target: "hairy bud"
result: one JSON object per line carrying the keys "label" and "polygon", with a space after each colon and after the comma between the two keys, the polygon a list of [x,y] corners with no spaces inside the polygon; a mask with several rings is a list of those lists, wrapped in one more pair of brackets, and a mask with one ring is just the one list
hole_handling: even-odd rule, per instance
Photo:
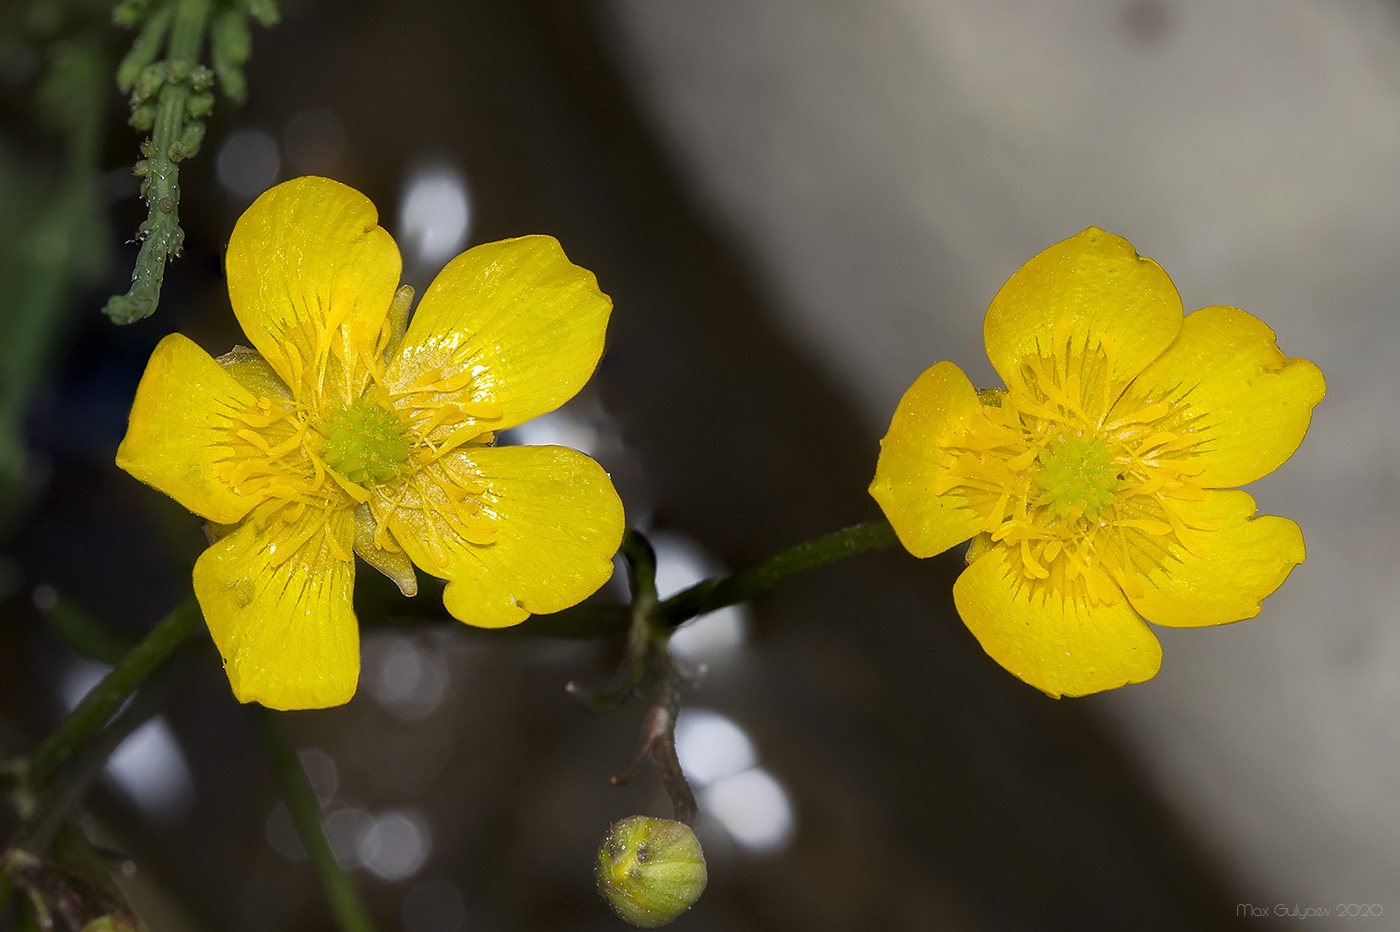
{"label": "hairy bud", "polygon": [[599,851],[596,869],[597,882],[601,894],[620,917],[634,926],[652,928],[666,925],[693,905],[706,887],[707,873],[702,849],[693,831],[680,822],[637,815],[623,819],[611,826]]}

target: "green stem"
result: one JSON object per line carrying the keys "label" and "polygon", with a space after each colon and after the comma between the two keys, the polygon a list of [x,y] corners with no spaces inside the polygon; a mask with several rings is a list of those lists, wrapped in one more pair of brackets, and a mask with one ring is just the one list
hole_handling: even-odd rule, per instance
{"label": "green stem", "polygon": [[775,554],[756,566],[729,576],[708,579],[670,597],[658,605],[657,618],[663,625],[673,628],[694,617],[728,606],[745,602],[765,593],[790,576],[864,552],[889,548],[898,542],[889,522],[882,519],[852,526],[799,544]]}
{"label": "green stem", "polygon": [[176,11],[167,51],[170,60],[187,62],[192,66],[199,62],[201,48],[203,44],[208,20],[212,12],[213,6],[212,0],[177,0]]}
{"label": "green stem", "polygon": [[631,685],[635,686],[646,673],[645,665],[639,661],[647,654],[647,645],[658,638],[653,626],[659,601],[655,583],[656,567],[655,551],[644,535],[629,529],[622,538],[621,551],[629,571],[629,586],[631,594],[631,622],[628,635],[630,654],[637,659],[632,672]]}
{"label": "green stem", "polygon": [[[730,575],[705,580],[660,602],[650,614],[653,623],[668,631],[697,616],[752,599],[767,592],[790,576],[855,555],[896,546],[897,538],[887,521],[882,519],[851,526],[778,552],[752,568]],[[553,614],[533,616],[523,625],[497,629],[479,629],[493,636],[510,637],[551,637],[577,639],[614,639],[626,637],[633,628],[633,610],[629,606],[582,604]],[[418,621],[423,619],[405,613],[401,618]],[[624,556],[629,541],[624,537]]]}
{"label": "green stem", "polygon": [[257,722],[281,792],[296,831],[314,867],[326,898],[342,932],[374,932],[375,928],[359,890],[338,863],[323,829],[320,805],[298,757],[276,713],[255,706]]}
{"label": "green stem", "polygon": [[696,798],[680,764],[675,747],[675,725],[680,708],[680,686],[686,675],[674,664],[669,647],[670,633],[686,620],[729,605],[747,601],[766,592],[790,576],[850,556],[895,545],[897,538],[889,523],[882,520],[849,527],[781,551],[751,569],[728,576],[709,579],[658,603],[655,585],[656,560],[653,549],[643,535],[629,529],[620,548],[629,568],[632,600],[627,656],[620,670],[627,673],[621,685],[597,695],[570,684],[570,690],[596,711],[619,705],[639,687],[652,696],[640,751],[631,768],[612,780],[621,784],[634,775],[649,756],[656,766],[664,789],[673,806],[676,820],[692,825],[697,813]]}
{"label": "green stem", "polygon": [[149,212],[139,231],[142,240],[128,293],[110,299],[103,310],[115,323],[128,324],[153,314],[159,299],[167,262],[178,254],[185,235],[179,224],[180,189],[178,183],[178,163],[196,151],[203,129],[201,121],[188,119],[192,76],[200,64],[200,55],[213,7],[212,0],[175,0],[175,11],[167,46],[166,77],[156,96],[156,114],[151,137],[142,147],[144,158],[138,167],[145,177],[143,189]]}
{"label": "green stem", "polygon": [[[157,714],[169,696],[170,679],[166,676],[177,664],[173,661],[163,664],[142,690],[136,693],[104,727],[83,744],[35,790],[33,809],[10,841],[11,847],[39,855],[49,850],[50,846],[63,830],[70,813],[76,808],[105,767],[110,757],[132,732]],[[94,871],[88,879],[94,882],[106,872]],[[191,646],[191,641],[181,641],[180,648]]]}
{"label": "green stem", "polygon": [[68,717],[42,742],[30,761],[28,783],[32,790],[39,790],[57,768],[109,721],[131,694],[197,626],[202,617],[196,603],[191,599],[177,607],[157,624],[78,705]]}

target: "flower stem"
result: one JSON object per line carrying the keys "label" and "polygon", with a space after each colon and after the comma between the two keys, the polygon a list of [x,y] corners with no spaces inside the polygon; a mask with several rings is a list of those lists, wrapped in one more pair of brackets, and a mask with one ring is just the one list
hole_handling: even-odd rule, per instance
{"label": "flower stem", "polygon": [[[847,557],[894,546],[898,540],[888,522],[882,519],[851,526],[798,544],[770,556],[760,564],[734,574],[707,579],[654,605],[648,612],[653,624],[668,632],[692,618],[763,595],[791,576]],[[634,608],[620,605],[582,604],[552,614],[532,616],[525,625],[495,629],[477,629],[496,637],[552,637],[576,639],[615,639],[627,636],[634,629]],[[623,555],[631,560],[634,555],[628,552],[630,533],[623,541]]]}
{"label": "flower stem", "polygon": [[670,656],[670,634],[688,619],[759,596],[792,575],[856,554],[892,546],[898,540],[888,522],[882,520],[852,526],[781,551],[751,569],[728,576],[708,579],[663,601],[658,601],[655,584],[656,556],[645,536],[630,529],[623,538],[621,552],[629,569],[632,600],[627,655],[618,674],[618,685],[597,695],[570,683],[569,690],[597,712],[619,705],[639,689],[651,696],[642,746],[636,760],[626,772],[613,778],[613,783],[625,783],[649,757],[656,766],[665,791],[672,804],[677,822],[693,824],[697,811],[695,795],[682,769],[675,749],[675,727],[680,708],[680,687],[686,676]]}
{"label": "flower stem", "polygon": [[116,666],[101,682],[88,693],[68,717],[42,742],[30,761],[27,783],[32,790],[38,790],[52,775],[56,769],[108,722],[136,688],[147,678],[196,627],[203,616],[192,598],[181,604],[161,620]]}
{"label": "flower stem", "polygon": [[143,158],[137,169],[145,179],[141,191],[148,207],[148,215],[137,234],[141,244],[128,293],[110,298],[103,311],[117,324],[127,324],[152,315],[158,302],[167,263],[179,253],[185,236],[179,222],[180,188],[178,182],[179,162],[197,152],[205,129],[203,120],[189,113],[195,69],[200,68],[201,53],[213,8],[213,0],[174,0],[174,14],[166,49],[165,74],[156,91],[150,122],[140,124],[151,130],[151,136],[142,146]]}
{"label": "flower stem", "polygon": [[873,550],[887,549],[898,542],[889,522],[882,519],[851,526],[799,544],[777,553],[753,567],[728,576],[711,578],[678,593],[660,603],[657,614],[662,623],[673,628],[694,617],[728,606],[744,602],[765,593],[790,576],[851,556]]}
{"label": "flower stem", "polygon": [[296,832],[309,856],[341,932],[375,932],[375,927],[359,890],[338,862],[323,829],[320,804],[277,714],[261,707],[253,707],[265,747]]}
{"label": "flower stem", "polygon": [[171,682],[168,676],[176,665],[173,661],[162,665],[139,692],[132,696],[106,725],[84,742],[46,780],[44,785],[28,796],[28,814],[9,842],[11,847],[39,855],[50,850],[65,829],[71,813],[78,806],[107,764],[111,756],[134,731],[159,713],[161,707],[169,697]]}
{"label": "flower stem", "polygon": [[631,627],[628,634],[627,656],[620,669],[622,681],[619,686],[600,695],[587,693],[571,683],[569,690],[582,698],[586,706],[595,711],[603,711],[625,702],[639,688],[650,694],[652,705],[647,714],[642,745],[632,766],[624,773],[613,777],[614,784],[626,783],[650,757],[656,766],[664,789],[673,806],[678,821],[693,825],[697,812],[696,798],[679,762],[675,746],[675,726],[680,706],[680,683],[684,676],[671,657],[669,643],[672,628],[661,620],[655,583],[656,557],[652,544],[639,532],[629,529],[622,540],[621,552],[627,564],[632,601]]}

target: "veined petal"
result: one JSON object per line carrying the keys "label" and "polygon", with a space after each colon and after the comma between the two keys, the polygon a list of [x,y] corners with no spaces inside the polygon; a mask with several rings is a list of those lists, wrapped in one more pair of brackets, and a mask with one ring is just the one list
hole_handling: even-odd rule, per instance
{"label": "veined petal", "polygon": [[222,478],[217,465],[234,456],[234,437],[242,414],[256,407],[257,399],[196,344],[180,334],[170,334],[157,345],[139,384],[129,418],[128,430],[117,451],[116,464],[136,478],[164,492],[192,512],[217,523],[229,524],[241,519],[266,496],[241,494]]}
{"label": "veined petal", "polygon": [[1212,528],[1192,535],[1193,554],[1174,541],[1168,541],[1160,564],[1124,585],[1134,607],[1148,620],[1157,624],[1186,627],[1219,624],[1253,617],[1259,613],[1261,600],[1276,590],[1306,555],[1301,529],[1291,520],[1275,516],[1255,516],[1255,502],[1248,493],[1235,490],[1209,491],[1200,501],[1177,501],[1173,510],[1190,526]]}
{"label": "veined petal", "polygon": [[1131,414],[1134,409],[1167,399],[1175,406],[1160,428],[1199,436],[1199,442],[1186,451],[1193,466],[1205,468],[1193,480],[1204,487],[1224,488],[1245,484],[1272,472],[1295,452],[1309,427],[1312,408],[1325,396],[1325,381],[1318,367],[1306,359],[1288,359],[1278,349],[1272,329],[1250,314],[1230,307],[1206,307],[1187,316],[1175,342],[1133,382],[1113,413]]}
{"label": "veined petal", "polygon": [[976,535],[986,516],[971,508],[958,489],[938,492],[948,475],[951,458],[942,452],[944,444],[971,418],[979,415],[981,406],[974,388],[961,370],[951,362],[940,362],[923,373],[903,396],[881,445],[875,476],[869,490],[885,514],[905,548],[915,556],[928,558]]}
{"label": "veined petal", "polygon": [[359,395],[369,378],[368,369],[400,279],[401,258],[394,241],[379,225],[375,206],[360,192],[327,178],[305,177],[283,183],[262,194],[239,219],[231,236],[226,262],[232,308],[249,339],[301,401],[318,407],[323,397],[346,403]]}
{"label": "veined petal", "polygon": [[1030,582],[1009,558],[1005,547],[994,547],[969,566],[954,584],[955,603],[961,617],[989,655],[1016,677],[1054,697],[1084,695],[1150,679],[1160,668],[1161,648],[1156,638],[1125,598],[1111,604],[1090,599],[1084,591],[1083,577],[1068,583],[1062,576],[1063,560],[1056,563],[1055,579]]}
{"label": "veined petal", "polygon": [[476,447],[455,451],[372,499],[371,506],[414,562],[425,571],[448,580],[443,602],[453,616],[478,627],[499,627],[517,624],[531,614],[556,612],[581,601],[608,580],[624,528],[623,506],[605,471],[589,457],[564,447]]}
{"label": "veined petal", "polygon": [[329,511],[305,508],[297,520],[284,522],[275,516],[255,515],[227,536],[219,539],[195,562],[194,589],[214,641],[221,654],[235,696],[242,702],[256,701],[272,709],[311,709],[345,704],[355,693],[359,669],[358,630],[353,608],[354,563],[350,554],[354,537],[352,512],[347,507]]}
{"label": "veined petal", "polygon": [[1179,295],[1165,272],[1152,260],[1138,256],[1129,242],[1093,226],[1047,249],[1029,261],[1006,282],[994,298],[986,316],[984,333],[989,359],[1010,388],[1019,384],[1022,361],[1037,356],[1049,359],[1108,357],[1110,383],[1124,385],[1170,345],[1181,325],[1182,307]]}
{"label": "veined petal", "polygon": [[555,408],[575,395],[592,374],[601,355],[612,300],[598,290],[594,274],[569,262],[555,238],[547,236],[530,236],[476,246],[449,263],[429,287],[412,318],[399,353],[389,366],[385,382],[392,391],[418,406],[459,405],[486,430],[505,429]]}

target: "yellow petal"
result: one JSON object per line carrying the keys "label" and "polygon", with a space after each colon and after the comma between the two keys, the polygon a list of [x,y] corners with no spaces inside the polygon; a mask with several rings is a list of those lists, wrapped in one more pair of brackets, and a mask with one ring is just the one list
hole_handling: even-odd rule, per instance
{"label": "yellow petal", "polygon": [[995,547],[969,566],[954,584],[955,603],[962,619],[991,657],[1020,679],[1054,697],[1083,695],[1151,679],[1160,668],[1161,650],[1157,639],[1124,598],[1111,603],[1089,600],[1081,577],[1071,583],[1063,579],[1064,560],[1056,561],[1050,579],[1031,582],[1010,561],[1005,547]]}
{"label": "yellow petal", "polygon": [[136,392],[127,433],[117,451],[116,464],[141,481],[154,486],[196,514],[214,522],[228,524],[242,519],[263,497],[240,494],[221,478],[216,465],[234,456],[234,432],[239,426],[240,415],[256,406],[256,399],[199,346],[180,334],[170,334],[156,346]]}
{"label": "yellow petal", "polygon": [[323,396],[346,402],[360,395],[401,274],[401,257],[390,235],[379,226],[375,206],[357,190],[325,178],[305,177],[283,183],[262,194],[237,222],[230,240],[226,263],[232,307],[248,338],[302,402],[318,407]]}
{"label": "yellow petal", "polygon": [[971,417],[979,416],[981,406],[974,388],[960,369],[950,362],[940,362],[923,373],[903,396],[882,442],[874,479],[869,490],[886,515],[904,547],[916,557],[930,557],[974,536],[980,529],[986,516],[971,508],[958,489],[936,493],[948,475],[950,460],[940,449]]}
{"label": "yellow petal", "polygon": [[354,567],[350,552],[354,539],[352,511],[343,508],[328,512],[306,507],[297,521],[283,523],[273,516],[262,529],[254,517],[212,545],[194,564],[194,590],[238,701],[257,702],[274,709],[309,709],[342,705],[354,695],[359,671],[358,630],[352,604]]}
{"label": "yellow petal", "polygon": [[1167,541],[1159,562],[1145,575],[1138,574],[1124,586],[1133,605],[1149,622],[1170,626],[1198,626],[1225,623],[1253,617],[1259,613],[1261,600],[1276,590],[1306,554],[1301,529],[1292,521],[1278,516],[1255,516],[1255,502],[1245,491],[1209,491],[1201,501],[1176,501],[1174,508],[1186,525],[1213,529],[1194,533],[1190,540],[1197,553],[1191,553],[1174,541]]}
{"label": "yellow petal", "polygon": [[422,394],[427,404],[454,403],[482,408],[483,431],[504,429],[556,408],[575,395],[592,374],[601,355],[612,300],[598,290],[594,274],[569,262],[556,240],[547,236],[531,236],[476,246],[449,263],[429,287],[411,321],[399,354],[389,367],[385,382],[393,392]]}
{"label": "yellow petal", "polygon": [[1161,429],[1198,434],[1200,441],[1186,453],[1194,466],[1205,468],[1193,481],[1202,486],[1220,488],[1245,484],[1272,472],[1298,448],[1309,426],[1312,408],[1325,396],[1325,381],[1319,367],[1304,359],[1288,359],[1278,349],[1273,331],[1259,319],[1231,307],[1206,307],[1187,316],[1175,343],[1137,378],[1113,412],[1130,415],[1134,409],[1164,399],[1176,403]]}
{"label": "yellow petal", "polygon": [[555,612],[582,601],[608,580],[624,528],[623,506],[603,468],[582,453],[559,447],[473,448],[455,451],[389,490],[396,500],[391,511],[382,490],[371,505],[417,566],[449,581],[443,598],[448,611],[460,620],[483,628],[516,625],[530,614]]}
{"label": "yellow petal", "polygon": [[1022,360],[1035,356],[1058,358],[1106,353],[1111,364],[1110,383],[1125,384],[1168,347],[1181,325],[1182,305],[1176,289],[1164,271],[1152,260],[1138,256],[1129,242],[1093,226],[1035,256],[1010,278],[993,299],[985,320],[984,335],[990,360],[1010,388],[1020,381]]}

